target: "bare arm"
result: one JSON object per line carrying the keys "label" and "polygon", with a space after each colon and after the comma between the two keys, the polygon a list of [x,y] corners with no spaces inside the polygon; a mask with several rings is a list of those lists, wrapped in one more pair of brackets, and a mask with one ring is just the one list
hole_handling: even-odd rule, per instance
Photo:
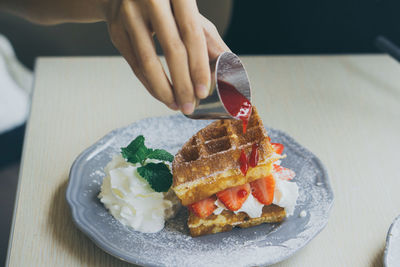
{"label": "bare arm", "polygon": [[[217,57],[221,52],[229,50],[219,35],[214,25],[201,15],[198,11],[196,0],[35,0],[0,0],[0,8],[25,18],[33,22],[43,24],[55,24],[67,22],[88,22],[105,21],[108,25],[111,40],[127,61],[135,74],[152,96],[174,110],[180,109],[183,113],[188,114],[193,112],[196,100],[207,97],[210,85],[210,71],[209,62]],[[167,77],[156,53],[153,36],[157,35],[165,55],[171,78]]]}
{"label": "bare arm", "polygon": [[29,0],[0,0],[0,8],[16,15],[23,17],[28,20],[35,23],[49,25],[70,22],[90,22],[105,21],[108,2],[107,0],[35,0],[37,1]]}

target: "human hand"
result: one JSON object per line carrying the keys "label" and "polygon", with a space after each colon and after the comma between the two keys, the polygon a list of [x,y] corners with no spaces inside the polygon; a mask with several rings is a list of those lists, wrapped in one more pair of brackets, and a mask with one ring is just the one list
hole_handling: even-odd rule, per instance
{"label": "human hand", "polygon": [[[180,110],[186,114],[192,113],[195,107],[196,99],[201,99],[208,96],[211,80],[209,62],[217,58],[219,54],[225,51],[230,51],[219,35],[214,25],[199,13],[195,0],[122,0],[110,2],[109,11],[106,18],[112,42],[124,57],[138,78],[143,84],[150,94],[173,110]],[[157,37],[165,55],[171,78],[170,82],[156,53],[153,37],[154,33]]]}

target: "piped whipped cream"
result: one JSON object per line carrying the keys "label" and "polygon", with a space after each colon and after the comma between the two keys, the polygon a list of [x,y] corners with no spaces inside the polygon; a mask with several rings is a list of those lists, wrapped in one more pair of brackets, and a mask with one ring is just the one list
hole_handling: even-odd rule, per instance
{"label": "piped whipped cream", "polygon": [[180,202],[171,189],[165,193],[155,192],[146,181],[141,177],[137,171],[139,164],[132,164],[125,161],[121,155],[115,155],[112,160],[105,168],[106,176],[101,187],[101,191],[99,195],[100,200],[114,217],[123,224],[132,227],[134,230],[146,233],[154,233],[163,229],[165,221],[175,215],[180,206]]}
{"label": "piped whipped cream", "polygon": [[[298,196],[298,187],[295,182],[286,180],[280,179],[278,175],[274,175],[275,181],[274,199],[272,203],[285,209],[287,217],[293,215]],[[248,197],[245,201],[240,209],[233,212],[236,214],[240,212],[244,212],[251,218],[256,218],[261,216],[264,205],[261,203],[250,193]],[[227,209],[223,203],[218,199],[214,202],[217,207],[213,213],[218,216],[224,209]]]}

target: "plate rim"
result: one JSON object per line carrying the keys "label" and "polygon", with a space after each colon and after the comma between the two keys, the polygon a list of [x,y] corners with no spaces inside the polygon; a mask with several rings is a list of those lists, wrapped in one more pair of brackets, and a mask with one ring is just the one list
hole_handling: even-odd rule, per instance
{"label": "plate rim", "polygon": [[[144,266],[159,266],[137,258],[127,255],[110,245],[105,243],[94,231],[84,223],[79,215],[79,202],[74,200],[72,189],[73,176],[76,176],[79,169],[79,165],[82,159],[94,151],[101,142],[105,143],[117,133],[124,130],[141,121],[152,119],[168,119],[176,117],[184,117],[182,114],[174,115],[149,117],[138,120],[124,126],[113,129],[84,150],[76,157],[71,166],[68,178],[68,183],[66,191],[65,198],[70,208],[72,218],[74,225],[90,239],[94,244],[105,252],[125,262],[131,263]],[[325,178],[324,181],[326,193],[329,200],[328,206],[325,215],[325,219],[316,231],[306,239],[299,248],[291,250],[278,260],[262,263],[263,265],[268,264],[272,264],[283,261],[291,257],[298,251],[302,249],[324,229],[328,223],[331,212],[334,202],[334,194],[329,176],[325,167],[320,159],[313,153],[284,131],[263,125],[267,131],[272,130],[280,136],[284,136],[288,141],[297,145],[309,156],[313,159]],[[214,120],[207,120],[211,122]]]}
{"label": "plate rim", "polygon": [[384,266],[389,266],[388,259],[388,255],[391,242],[392,238],[393,238],[392,233],[394,227],[398,224],[399,224],[398,227],[400,227],[400,215],[398,215],[393,221],[390,226],[387,233],[386,239],[384,252],[383,261]]}

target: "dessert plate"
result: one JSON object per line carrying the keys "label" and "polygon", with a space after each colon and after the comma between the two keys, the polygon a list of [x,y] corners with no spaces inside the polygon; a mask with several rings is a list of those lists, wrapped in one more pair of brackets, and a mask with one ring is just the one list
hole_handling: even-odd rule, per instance
{"label": "dessert plate", "polygon": [[228,232],[194,238],[190,237],[186,224],[187,214],[186,209],[182,209],[175,218],[167,222],[163,230],[155,234],[148,234],[137,232],[123,225],[113,218],[97,198],[104,175],[103,169],[113,156],[120,152],[120,147],[125,146],[138,135],[145,135],[147,147],[166,149],[174,155],[193,134],[210,123],[211,121],[190,120],[181,115],[148,118],[111,132],[80,154],[72,165],[66,196],[67,201],[71,209],[74,222],[79,229],[92,239],[95,244],[108,253],[116,257],[135,264],[150,266],[255,266],[272,264],[286,259],[303,247],[321,231],[327,223],[334,197],[325,168],[318,158],[282,131],[266,128],[273,142],[278,142],[285,145],[284,153],[288,155],[282,162],[282,166],[290,168],[296,172],[295,180],[299,187],[299,196],[294,214],[280,224],[265,224],[245,229],[238,229]]}
{"label": "dessert plate", "polygon": [[400,247],[400,216],[398,216],[393,222],[389,229],[387,236],[386,243],[386,245],[384,253],[384,266],[389,267],[400,266],[400,253],[399,255]]}

